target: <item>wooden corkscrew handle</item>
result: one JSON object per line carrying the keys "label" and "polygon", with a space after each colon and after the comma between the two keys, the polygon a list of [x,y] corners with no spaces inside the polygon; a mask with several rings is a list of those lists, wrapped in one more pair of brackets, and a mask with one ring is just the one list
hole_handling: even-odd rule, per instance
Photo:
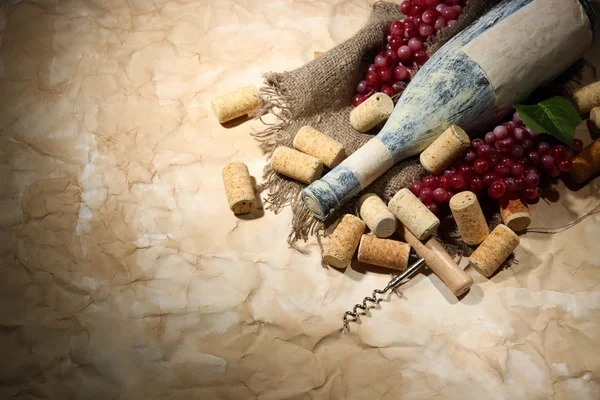
{"label": "wooden corkscrew handle", "polygon": [[415,237],[410,231],[400,224],[398,232],[411,246],[419,257],[424,259],[427,266],[441,279],[454,295],[458,297],[467,292],[473,283],[472,277],[463,270],[455,263],[453,259],[438,241],[432,237],[422,242]]}

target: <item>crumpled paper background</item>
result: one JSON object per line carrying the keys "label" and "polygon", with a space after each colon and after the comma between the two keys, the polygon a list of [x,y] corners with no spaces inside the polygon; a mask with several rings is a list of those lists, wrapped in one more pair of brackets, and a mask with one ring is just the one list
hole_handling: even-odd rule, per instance
{"label": "crumpled paper background", "polygon": [[[339,332],[343,312],[391,278],[392,272],[355,263],[345,271],[321,268],[316,243],[306,243],[307,257],[286,246],[290,211],[275,215],[262,209],[238,219],[228,210],[220,171],[230,160],[245,161],[259,182],[265,161],[250,133],[263,127],[257,120],[227,129],[219,125],[209,108],[212,97],[247,84],[261,85],[261,73],[295,68],[311,59],[313,50],[326,50],[350,36],[367,18],[371,2],[363,0],[340,1],[115,1],[71,0],[4,3],[0,16],[0,308],[0,398],[121,398],[326,399],[331,398],[482,399],[596,399],[600,397],[600,250],[600,215],[593,215],[566,232],[550,235],[528,233],[515,253],[519,263],[487,280],[469,268],[477,284],[459,302],[435,275],[418,275],[410,282],[342,336]],[[532,207],[535,227],[559,227],[595,208],[599,201],[600,178],[573,193],[558,182],[551,196]],[[583,124],[577,136],[591,140]]]}

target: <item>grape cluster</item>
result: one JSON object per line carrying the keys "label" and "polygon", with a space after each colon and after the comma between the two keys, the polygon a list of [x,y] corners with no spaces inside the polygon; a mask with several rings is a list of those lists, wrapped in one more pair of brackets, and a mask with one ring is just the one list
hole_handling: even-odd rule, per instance
{"label": "grape cluster", "polygon": [[418,66],[422,65],[427,61],[428,56],[425,50],[427,38],[446,26],[451,26],[462,13],[462,9],[466,4],[466,0],[405,0],[400,5],[400,10],[407,17],[401,21],[395,21],[391,24],[387,39],[385,50],[375,56],[374,62],[368,66],[364,79],[359,82],[356,89],[357,94],[352,98],[352,104],[356,107],[376,92],[382,92],[391,97],[403,91],[410,80],[411,76]]}
{"label": "grape cluster", "polygon": [[571,149],[559,144],[552,146],[541,135],[537,135],[523,124],[517,112],[515,112],[512,120],[497,126],[482,138],[472,139],[471,145],[462,158],[457,161],[438,176],[429,175],[412,183],[409,188],[434,214],[438,213],[440,204],[449,202],[453,195],[460,191],[469,190],[480,196],[486,194],[493,199],[523,197],[529,200],[535,200],[539,195],[539,185],[542,175],[556,177],[562,172],[568,172],[572,167],[572,156],[582,150],[584,144],[576,138]]}

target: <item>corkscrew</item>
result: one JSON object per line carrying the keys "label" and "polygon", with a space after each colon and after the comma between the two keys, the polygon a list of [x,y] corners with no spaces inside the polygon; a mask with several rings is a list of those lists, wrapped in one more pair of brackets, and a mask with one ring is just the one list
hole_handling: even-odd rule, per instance
{"label": "corkscrew", "polygon": [[[376,289],[373,291],[372,296],[368,296],[363,299],[362,304],[358,303],[353,307],[352,311],[345,311],[343,318],[343,326],[341,330],[342,334],[345,330],[349,330],[349,323],[357,321],[361,315],[365,315],[369,307],[368,302],[375,304],[379,304],[383,299],[383,297],[377,297],[377,294],[381,296],[388,292],[388,291],[396,289],[406,279],[421,269],[425,264],[425,260],[421,258],[414,263],[404,272],[391,280],[384,289]],[[359,314],[359,309],[364,311]],[[353,319],[349,319],[350,316]]]}

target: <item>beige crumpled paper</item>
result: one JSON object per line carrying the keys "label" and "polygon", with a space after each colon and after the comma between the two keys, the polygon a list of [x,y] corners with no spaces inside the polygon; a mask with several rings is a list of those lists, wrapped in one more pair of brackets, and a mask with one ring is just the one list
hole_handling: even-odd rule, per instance
{"label": "beige crumpled paper", "polygon": [[[556,235],[526,234],[515,254],[519,263],[488,280],[467,268],[477,283],[459,302],[434,275],[419,275],[402,288],[402,297],[392,295],[346,334],[339,334],[342,313],[391,278],[392,272],[355,263],[345,271],[321,268],[315,243],[306,244],[307,257],[286,247],[290,212],[275,215],[259,208],[253,215],[237,218],[228,209],[220,173],[225,162],[244,161],[259,182],[265,161],[250,133],[263,127],[257,120],[227,130],[218,124],[209,107],[212,97],[248,84],[261,85],[261,73],[295,68],[311,59],[314,50],[325,50],[347,38],[367,19],[370,1],[323,2],[314,0],[267,2],[244,1],[101,1],[5,2],[0,15],[0,268],[0,398],[4,398],[181,399],[379,398],[434,399],[597,399],[600,393],[600,343],[600,215],[593,215],[570,230]],[[532,206],[535,227],[562,227],[598,205],[600,178],[574,193],[559,183],[557,195]],[[583,125],[578,135],[590,140]]]}

